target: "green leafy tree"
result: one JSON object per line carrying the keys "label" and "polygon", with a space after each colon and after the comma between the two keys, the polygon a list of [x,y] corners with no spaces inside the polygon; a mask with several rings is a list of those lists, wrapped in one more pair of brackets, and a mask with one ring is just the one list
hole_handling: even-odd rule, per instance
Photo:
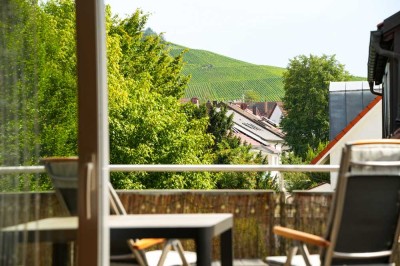
{"label": "green leafy tree", "polygon": [[[273,178],[268,174],[261,172],[223,172],[215,174],[216,182],[216,188],[221,189],[271,189],[275,188],[274,185]],[[218,144],[219,148],[216,160],[222,164],[267,164],[267,158],[259,153],[255,153],[250,151],[252,145],[240,144],[240,140],[236,138],[237,139],[225,140]]]}
{"label": "green leafy tree", "polygon": [[233,138],[232,130],[233,124],[233,115],[227,116],[227,110],[226,105],[222,104],[221,103],[220,107],[215,106],[211,106],[208,114],[209,118],[209,125],[206,131],[211,134],[214,138],[214,145],[213,147],[214,151],[218,150],[218,144],[222,142],[225,139],[229,139]]}
{"label": "green leafy tree", "polygon": [[290,146],[295,155],[305,159],[309,145],[314,150],[318,147],[319,143],[328,141],[329,135],[328,101],[329,85],[329,81],[343,81],[351,79],[349,73],[344,69],[344,65],[340,64],[333,56],[322,55],[321,57],[313,55],[308,56],[300,55],[290,60],[287,68],[283,75],[283,79],[285,94],[283,98],[284,107],[287,113],[281,122],[282,128],[286,134],[285,139],[286,143]]}
{"label": "green leafy tree", "polygon": [[[285,188],[290,192],[294,190],[306,190],[323,183],[330,183],[330,177],[329,173],[317,173],[295,172],[284,172],[283,175],[285,182]],[[283,164],[300,165],[308,164],[326,147],[327,143],[320,143],[319,144],[316,150],[312,149],[309,145],[308,147],[305,160],[299,156],[297,156],[292,152],[287,152],[283,154],[281,158]]]}
{"label": "green leafy tree", "polygon": [[[76,96],[75,27],[74,14],[75,8],[72,1],[58,1],[50,0],[40,5],[35,2],[23,0],[13,0],[2,3],[3,10],[12,10],[12,17],[6,11],[1,18],[0,24],[1,36],[8,36],[0,41],[0,84],[1,90],[0,97],[3,101],[1,116],[7,120],[1,122],[1,150],[9,152],[1,163],[7,165],[37,164],[40,157],[77,155]],[[20,177],[20,189],[47,189],[52,186],[46,175],[41,176],[29,175]]]}
{"label": "green leafy tree", "polygon": [[[42,30],[42,12],[38,6],[27,1],[21,0],[6,1],[1,2],[0,30],[0,83],[0,164],[11,166],[36,164],[38,160],[40,143],[39,138],[37,101],[38,89],[38,84],[44,60],[44,55],[41,42],[44,34]],[[37,187],[38,183],[34,175],[19,175],[18,177],[6,176],[0,180],[0,191],[25,190]]]}
{"label": "green leafy tree", "polygon": [[39,41],[42,36],[40,29],[41,14],[38,6],[23,0],[18,0],[10,1],[8,0],[1,3],[3,13],[0,16],[0,33],[2,37],[0,41],[0,138],[1,147],[0,160],[1,165],[20,165],[36,163],[39,155],[38,150],[39,141],[38,140],[39,130],[35,127],[39,124],[36,105],[40,68],[43,63],[43,53]]}
{"label": "green leafy tree", "polygon": [[246,103],[250,103],[260,101],[261,97],[260,94],[253,90],[246,90],[246,92],[244,94],[244,99]]}
{"label": "green leafy tree", "polygon": [[[111,164],[164,164],[265,163],[265,158],[250,151],[250,145],[243,145],[232,133],[232,117],[226,117],[226,108],[208,113],[205,106],[198,107],[192,104],[182,104],[178,101],[184,94],[189,78],[182,74],[183,54],[171,57],[168,43],[162,40],[162,35],[153,34],[145,36],[144,27],[148,17],[138,10],[130,16],[124,19],[112,17],[111,10],[107,6],[106,19],[108,74],[110,150]],[[9,38],[1,40],[0,46],[10,54],[0,54],[1,58],[6,60],[0,62],[0,84],[12,85],[0,91],[3,102],[9,100],[9,94],[25,94],[26,110],[16,108],[17,112],[6,114],[17,118],[2,126],[2,136],[13,136],[14,142],[1,138],[3,147],[19,146],[11,152],[17,152],[23,149],[36,149],[40,144],[40,154],[17,161],[21,164],[28,161],[37,163],[37,157],[77,155],[77,92],[75,26],[75,8],[73,0],[49,0],[39,5],[32,5],[24,0],[14,0],[31,8],[20,8],[22,15],[9,19],[23,21],[17,29],[20,35],[9,32],[8,22],[1,21],[1,32],[9,34]],[[138,188],[197,188],[206,189],[218,187],[225,188],[265,188],[270,180],[260,173],[234,173],[225,175],[205,172],[191,173],[112,173],[111,178],[115,187],[127,189]],[[22,70],[34,79],[26,78],[23,82],[11,83],[13,79],[8,76],[7,67]],[[40,132],[39,136],[33,134],[28,136],[22,141],[13,132],[20,127],[26,127],[26,132]],[[24,50],[21,58],[14,57],[14,48]],[[36,124],[20,124],[21,121],[34,121],[38,119]],[[38,188],[48,188],[50,183],[38,184]],[[0,157],[4,165],[7,158]],[[14,62],[7,66],[2,62]],[[36,16],[29,20],[33,11]],[[20,106],[17,101],[13,101],[16,107]]]}
{"label": "green leafy tree", "polygon": [[[137,11],[127,18],[122,20],[115,18],[108,20],[108,45],[113,46],[108,60],[114,64],[109,70],[112,74],[112,78],[109,82],[109,114],[111,163],[140,164],[208,164],[212,162],[209,148],[212,144],[212,136],[206,133],[208,118],[194,115],[189,106],[183,107],[179,100],[183,95],[189,78],[180,73],[183,66],[182,54],[175,57],[170,56],[168,45],[157,35],[143,36],[143,29],[148,17]],[[112,179],[114,186],[122,188],[213,188],[214,184],[210,173],[147,173],[113,174]]]}
{"label": "green leafy tree", "polygon": [[[284,183],[286,190],[290,192],[294,190],[304,190],[308,189],[313,186],[313,183],[308,174],[303,172],[285,172],[281,174],[283,175]],[[297,156],[292,152],[286,152],[288,153],[283,153],[281,159],[283,164],[298,165],[305,164],[301,157]]]}
{"label": "green leafy tree", "polygon": [[38,98],[41,138],[41,156],[69,156],[77,154],[77,90],[76,57],[75,22],[75,6],[73,1],[64,1],[50,0],[45,3],[43,7],[44,14],[42,19],[44,36],[43,40],[45,56],[45,63],[42,68],[41,78],[39,84],[40,88]]}

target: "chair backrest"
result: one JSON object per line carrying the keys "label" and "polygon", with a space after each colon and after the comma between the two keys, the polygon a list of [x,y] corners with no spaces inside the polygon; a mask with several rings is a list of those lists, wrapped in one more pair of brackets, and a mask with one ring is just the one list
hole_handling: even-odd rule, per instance
{"label": "chair backrest", "polygon": [[372,141],[353,142],[346,145],[343,150],[338,182],[332,206],[331,220],[328,224],[328,233],[327,238],[332,244],[322,253],[322,261],[324,265],[378,264],[392,262],[394,250],[397,246],[397,241],[399,234],[400,197],[400,140],[378,140]]}
{"label": "chair backrest", "polygon": [[[62,158],[54,157],[52,158],[46,158],[42,160],[48,173],[51,178],[56,194],[61,204],[70,215],[77,215],[77,204],[78,172],[78,157],[70,157]],[[119,215],[127,215],[126,211],[111,183],[108,181],[108,186],[110,206],[110,214]],[[112,235],[111,238],[110,253],[113,256],[124,256],[128,253],[128,257],[132,257],[132,252],[126,242],[119,239],[113,239]]]}
{"label": "chair backrest", "polygon": [[127,213],[124,207],[112,185],[109,181],[108,183],[109,193],[110,206],[110,210],[111,214],[120,215],[127,215]]}
{"label": "chair backrest", "polygon": [[66,212],[73,216],[77,215],[77,203],[78,173],[78,157],[51,157],[49,158],[45,158],[41,160],[44,165],[47,172],[51,179],[57,197],[60,203]]}
{"label": "chair backrest", "polygon": [[[51,178],[57,197],[61,204],[70,215],[77,215],[77,199],[78,177],[78,157],[49,157],[42,160],[48,173]],[[127,215],[126,211],[111,183],[109,181],[108,183],[110,206],[110,213],[118,215]]]}

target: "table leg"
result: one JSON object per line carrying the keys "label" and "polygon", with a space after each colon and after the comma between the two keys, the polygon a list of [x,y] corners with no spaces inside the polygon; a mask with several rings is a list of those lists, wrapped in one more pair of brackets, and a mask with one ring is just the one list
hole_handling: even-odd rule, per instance
{"label": "table leg", "polygon": [[196,239],[195,238],[196,245],[197,261],[196,265],[199,266],[210,266],[212,262],[212,235],[207,228],[203,230],[199,230],[202,232],[199,232]]}
{"label": "table leg", "polygon": [[69,264],[68,247],[68,243],[53,243],[53,258],[52,265],[57,266],[65,266]]}
{"label": "table leg", "polygon": [[221,239],[220,243],[221,257],[221,265],[224,266],[232,266],[233,264],[233,255],[232,236],[232,229],[230,229],[221,234],[220,239]]}

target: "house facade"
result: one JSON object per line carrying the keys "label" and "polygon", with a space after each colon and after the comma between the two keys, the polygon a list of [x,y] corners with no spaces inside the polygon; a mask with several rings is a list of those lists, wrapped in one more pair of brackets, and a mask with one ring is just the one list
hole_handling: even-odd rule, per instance
{"label": "house facade", "polygon": [[[346,126],[340,125],[336,133],[331,131],[331,140],[329,144],[312,162],[314,164],[323,164],[328,162],[333,165],[338,165],[340,162],[341,149],[346,142],[362,139],[399,138],[400,118],[400,69],[399,65],[400,57],[400,12],[397,12],[377,25],[377,29],[370,32],[370,37],[368,63],[368,84],[370,92],[376,97],[357,115]],[[337,179],[337,173],[331,173],[331,185],[335,188]],[[341,120],[345,118],[342,113]]]}
{"label": "house facade", "polygon": [[278,101],[279,102],[259,102],[253,103],[249,105],[249,108],[253,110],[253,114],[260,116],[266,121],[271,123],[277,126],[279,125],[284,114],[283,103]]}
{"label": "house facade", "polygon": [[[252,151],[259,153],[260,151],[262,155],[268,157],[268,165],[279,165],[281,161],[280,158],[282,152],[286,149],[284,145],[284,134],[280,129],[267,122],[263,118],[263,116],[255,115],[252,110],[245,108],[248,106],[242,105],[238,105],[230,102],[227,106],[227,116],[233,115],[233,126],[234,134],[241,139],[241,141],[252,145]],[[271,176],[280,176],[279,173],[280,172],[271,172]]]}
{"label": "house facade", "polygon": [[[329,111],[330,133],[330,142],[325,149],[310,163],[315,164],[324,164],[328,163],[332,165],[339,165],[342,151],[346,142],[364,139],[379,139],[382,135],[382,128],[378,125],[382,125],[382,97],[371,94],[368,82],[362,81],[350,81],[348,82],[331,82],[329,88]],[[336,187],[338,172],[330,172],[330,183],[333,189]],[[381,91],[381,86],[374,86],[375,91]]]}
{"label": "house facade", "polygon": [[[400,128],[400,93],[399,89],[400,83],[399,67],[400,55],[400,12],[398,12],[386,19],[382,23],[378,24],[376,30],[371,31],[370,38],[368,64],[368,80],[371,92],[377,95],[383,96],[382,105],[382,138],[392,138],[396,130]],[[373,89],[376,85],[382,85],[383,89],[382,93]]]}
{"label": "house facade", "polygon": [[[318,154],[311,162],[311,164],[324,164],[328,163],[332,165],[339,165],[341,157],[342,149],[347,142],[365,139],[377,139],[381,138],[382,130],[378,125],[382,124],[382,99],[380,96],[376,96],[374,100],[369,103],[351,122],[332,139],[325,149]],[[338,172],[330,172],[330,183],[332,188],[336,188]]]}

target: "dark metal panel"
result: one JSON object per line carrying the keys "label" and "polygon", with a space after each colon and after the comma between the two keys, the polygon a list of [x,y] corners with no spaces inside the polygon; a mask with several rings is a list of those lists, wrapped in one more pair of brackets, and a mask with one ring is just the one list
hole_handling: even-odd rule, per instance
{"label": "dark metal panel", "polygon": [[330,140],[334,139],[351,121],[357,117],[360,113],[376,96],[372,94],[369,90],[351,90],[347,91],[336,91],[330,92],[329,97]]}
{"label": "dark metal panel", "polygon": [[330,140],[334,139],[336,136],[342,129],[346,127],[347,123],[346,122],[346,107],[345,94],[342,92],[330,92],[329,97],[329,110],[330,132]]}
{"label": "dark metal panel", "polygon": [[[391,132],[393,134],[399,127],[400,129],[400,91],[399,93],[400,85],[400,74],[399,59],[395,57],[395,58],[391,59],[392,63],[392,70],[391,74],[392,78],[393,98],[392,98],[394,101],[392,105],[394,109],[393,112],[395,119],[394,123],[394,127]],[[394,33],[393,47],[393,51],[399,53],[400,53],[400,31],[398,31]],[[400,19],[395,21],[398,23],[397,26],[400,26]]]}
{"label": "dark metal panel", "polygon": [[[368,63],[368,81],[372,84],[381,84],[385,76],[385,70],[387,63],[390,63],[388,85],[387,82],[383,92],[383,137],[386,138],[391,137],[394,132],[400,127],[400,80],[399,82],[400,74],[399,62],[400,56],[400,12],[398,12],[393,15],[385,19],[384,22],[378,25],[378,31],[372,31],[371,34]],[[374,37],[375,41],[379,41],[379,46],[374,45]]]}
{"label": "dark metal panel", "polygon": [[391,91],[390,81],[389,64],[385,69],[385,73],[382,80],[383,84],[383,89],[382,96],[383,94],[382,105],[382,128],[383,126],[382,132],[382,136],[383,138],[387,138],[390,134],[391,123],[390,104],[390,99],[391,95],[390,91]]}
{"label": "dark metal panel", "polygon": [[384,32],[388,32],[393,30],[398,27],[399,27],[400,23],[400,11],[385,19],[383,25],[382,29]]}

